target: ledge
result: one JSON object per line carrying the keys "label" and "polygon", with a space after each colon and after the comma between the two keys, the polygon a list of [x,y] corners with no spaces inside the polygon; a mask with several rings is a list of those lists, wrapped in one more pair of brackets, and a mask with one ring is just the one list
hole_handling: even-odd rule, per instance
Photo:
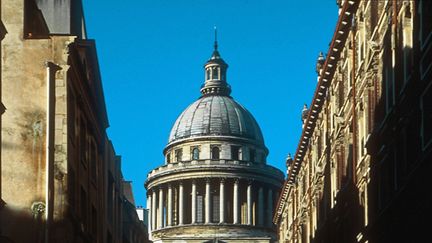
{"label": "ledge", "polygon": [[276,231],[272,228],[262,227],[253,225],[233,224],[227,224],[212,223],[210,224],[189,224],[172,226],[160,229],[155,230],[151,232],[153,239],[170,238],[174,239],[178,237],[183,239],[188,238],[195,238],[204,239],[206,238],[213,239],[215,236],[221,239],[229,239],[234,237],[237,239],[241,238],[248,239],[276,239]]}
{"label": "ledge", "polygon": [[[234,177],[239,178],[240,174],[245,176],[246,179],[250,173],[254,178],[258,175],[265,175],[268,179],[263,181],[269,181],[273,180],[273,184],[277,184],[280,186],[284,178],[283,172],[272,166],[266,164],[250,163],[245,161],[231,160],[220,160],[199,160],[185,161],[177,163],[172,163],[161,166],[151,171],[148,175],[145,184],[146,186],[155,180],[162,177],[174,177],[179,174],[190,173],[199,173],[200,178],[208,172],[208,177]],[[188,177],[183,179],[188,179],[192,177]]]}

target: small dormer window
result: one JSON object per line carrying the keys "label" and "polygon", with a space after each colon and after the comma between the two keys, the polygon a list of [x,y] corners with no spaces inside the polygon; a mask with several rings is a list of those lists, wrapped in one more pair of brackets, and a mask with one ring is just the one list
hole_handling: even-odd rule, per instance
{"label": "small dormer window", "polygon": [[213,68],[212,73],[212,79],[217,80],[219,75],[218,70],[219,72],[218,68]]}

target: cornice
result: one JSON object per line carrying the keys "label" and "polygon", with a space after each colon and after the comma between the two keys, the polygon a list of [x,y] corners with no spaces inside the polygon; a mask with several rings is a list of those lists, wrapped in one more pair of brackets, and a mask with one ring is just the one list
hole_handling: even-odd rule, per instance
{"label": "cornice", "polygon": [[284,186],[276,208],[276,212],[274,216],[274,222],[277,223],[279,221],[288,196],[289,187],[295,184],[295,180],[306,153],[309,142],[315,128],[319,113],[325,101],[327,95],[327,91],[334,75],[341,52],[343,49],[351,27],[353,14],[357,9],[359,1],[347,0],[344,4],[339,15],[335,31],[334,32],[330,46],[328,50],[325,62],[320,73],[318,82],[310,107],[307,117],[304,122],[304,125],[294,158],[293,162],[290,166],[286,182]]}

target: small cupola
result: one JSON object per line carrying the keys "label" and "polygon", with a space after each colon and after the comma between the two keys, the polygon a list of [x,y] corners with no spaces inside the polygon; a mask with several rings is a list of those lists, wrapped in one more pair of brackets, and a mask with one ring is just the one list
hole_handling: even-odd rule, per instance
{"label": "small cupola", "polygon": [[205,81],[201,89],[201,93],[204,95],[222,95],[229,96],[231,92],[231,86],[227,83],[226,78],[226,73],[228,66],[222,58],[218,50],[217,31],[215,27],[215,35],[214,50],[210,58],[204,66],[205,72]]}

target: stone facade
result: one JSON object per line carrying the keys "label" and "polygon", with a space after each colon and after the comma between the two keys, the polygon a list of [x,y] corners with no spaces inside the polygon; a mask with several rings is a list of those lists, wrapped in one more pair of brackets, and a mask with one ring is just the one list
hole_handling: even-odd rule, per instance
{"label": "stone facade", "polygon": [[81,1],[27,0],[23,1],[1,0],[2,20],[8,32],[1,44],[2,100],[7,109],[2,117],[1,172],[1,197],[6,205],[0,210],[0,238],[2,242],[122,242],[123,218],[122,209],[124,200],[120,159],[106,133],[108,122],[95,44],[94,40],[86,39]]}
{"label": "stone facade", "polygon": [[271,218],[284,174],[277,169],[266,164],[267,150],[259,127],[252,115],[230,96],[231,88],[226,81],[226,70],[228,66],[221,58],[215,42],[215,51],[205,66],[205,83],[201,89],[202,96],[182,113],[175,123],[171,131],[168,144],[164,150],[165,164],[151,171],[145,184],[147,191],[147,204],[149,215],[148,225],[151,239],[156,242],[275,242],[276,234]]}
{"label": "stone facade", "polygon": [[132,183],[129,181],[123,181],[123,191],[124,199],[122,204],[123,208],[122,210],[123,216],[123,236],[122,243],[143,243],[148,242],[148,235],[147,228],[143,221],[140,220],[137,207],[135,206],[135,202],[134,197],[132,191]]}
{"label": "stone facade", "polygon": [[282,191],[273,221],[279,225],[279,242],[421,242],[428,238],[426,222],[432,211],[432,201],[427,184],[428,173],[431,169],[432,149],[431,111],[432,97],[432,28],[431,1],[339,1],[339,16],[336,28],[326,59],[317,62],[318,82],[312,103],[303,116],[303,131],[294,157],[287,160],[288,178]]}
{"label": "stone facade", "polygon": [[[1,55],[1,50],[2,44],[1,44],[7,32],[7,31],[2,21],[1,14],[1,0],[0,3],[0,57]],[[1,94],[1,71],[0,73],[0,128],[1,126],[1,117],[5,111],[6,109],[1,100],[2,95]],[[4,205],[4,201],[2,199],[1,188],[2,186],[1,181],[1,145],[0,147],[0,210],[2,209]],[[1,61],[0,63],[0,71],[1,69]],[[1,132],[0,134],[0,142],[1,140]],[[1,236],[1,230],[0,232],[0,238]]]}

